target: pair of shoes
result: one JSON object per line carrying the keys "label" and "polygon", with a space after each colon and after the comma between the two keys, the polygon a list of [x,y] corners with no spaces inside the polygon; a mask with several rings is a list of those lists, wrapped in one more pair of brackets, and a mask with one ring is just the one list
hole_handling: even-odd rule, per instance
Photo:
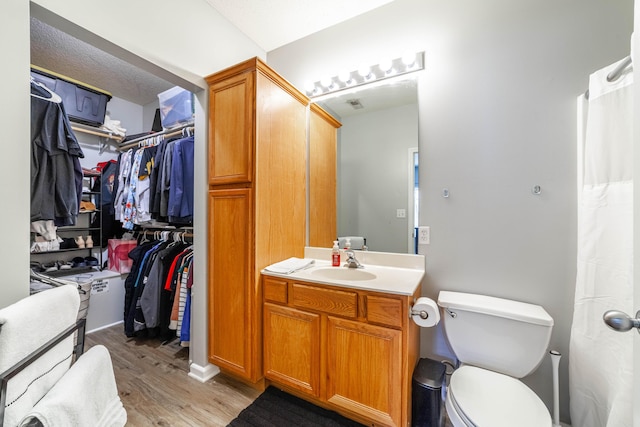
{"label": "pair of shoes", "polygon": [[86,237],[86,241],[82,236],[78,236],[75,238],[75,242],[78,248],[93,248],[93,241],[91,236],[90,235]]}
{"label": "pair of shoes", "polygon": [[87,201],[81,201],[80,203],[79,212],[94,212],[96,209],[96,207],[94,203]]}
{"label": "pair of shoes", "polygon": [[49,272],[56,271],[58,270],[58,266],[57,262],[51,262],[49,263],[43,263],[42,267],[44,272]]}
{"label": "pair of shoes", "polygon": [[71,263],[64,261],[54,261],[56,262],[45,263],[41,265],[41,271],[44,272],[51,272],[60,270],[71,269],[72,267]]}
{"label": "pair of shoes", "polygon": [[72,265],[70,262],[62,261],[58,261],[58,265],[60,270],[72,269]]}

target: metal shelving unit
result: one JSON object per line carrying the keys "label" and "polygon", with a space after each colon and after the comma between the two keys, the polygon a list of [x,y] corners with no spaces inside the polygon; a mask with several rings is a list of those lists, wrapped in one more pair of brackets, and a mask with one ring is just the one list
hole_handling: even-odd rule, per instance
{"label": "metal shelving unit", "polygon": [[[91,226],[101,211],[97,208],[92,210],[79,212],[76,225],[57,228],[57,236],[64,239],[76,238],[81,235],[86,242],[87,236],[92,236],[93,243],[92,247],[79,247],[63,248],[51,251],[31,252],[31,263],[39,263],[45,266],[55,263],[65,262],[65,267],[49,271],[40,271],[40,273],[54,277],[68,276],[101,270],[104,263],[103,256],[103,251],[100,246],[102,241],[102,227]],[[85,174],[83,185],[90,189],[94,186],[96,179],[100,177],[100,172],[93,174]],[[82,200],[91,202],[95,206],[100,192],[86,191],[82,193]],[[83,258],[84,264],[77,262],[78,266],[73,266],[73,258]],[[97,259],[97,265],[86,265],[87,261],[94,264]],[[67,263],[72,263],[71,268],[67,267]],[[36,234],[32,232],[32,242]]]}

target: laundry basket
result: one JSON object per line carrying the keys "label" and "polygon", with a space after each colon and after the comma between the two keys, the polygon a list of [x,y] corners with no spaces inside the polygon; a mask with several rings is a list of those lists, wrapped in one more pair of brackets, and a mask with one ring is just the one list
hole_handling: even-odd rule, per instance
{"label": "laundry basket", "polygon": [[91,288],[94,280],[92,276],[88,274],[68,277],[64,278],[55,278],[36,272],[32,271],[31,276],[30,293],[32,294],[56,287],[66,285],[71,285],[77,287],[80,298],[80,303],[77,320],[86,319],[89,307],[91,292]]}

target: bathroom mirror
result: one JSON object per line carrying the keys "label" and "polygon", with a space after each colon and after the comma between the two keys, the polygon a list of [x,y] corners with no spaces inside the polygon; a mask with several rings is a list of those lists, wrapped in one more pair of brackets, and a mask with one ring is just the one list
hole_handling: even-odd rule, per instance
{"label": "bathroom mirror", "polygon": [[415,253],[414,227],[417,216],[418,129],[417,79],[415,75],[368,85],[323,97],[316,102],[340,121],[342,126],[338,131],[338,143],[337,220],[338,236],[361,236],[365,238],[369,250],[402,253]]}

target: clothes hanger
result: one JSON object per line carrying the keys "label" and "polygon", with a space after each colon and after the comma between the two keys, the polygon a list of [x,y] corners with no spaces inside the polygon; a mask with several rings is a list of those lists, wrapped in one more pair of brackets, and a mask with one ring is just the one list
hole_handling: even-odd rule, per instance
{"label": "clothes hanger", "polygon": [[32,93],[31,94],[33,97],[56,103],[62,103],[62,99],[59,95],[52,91],[42,83],[38,82],[31,76],[30,79],[31,84],[32,84],[36,85],[44,90],[50,94],[51,96],[48,98]]}

